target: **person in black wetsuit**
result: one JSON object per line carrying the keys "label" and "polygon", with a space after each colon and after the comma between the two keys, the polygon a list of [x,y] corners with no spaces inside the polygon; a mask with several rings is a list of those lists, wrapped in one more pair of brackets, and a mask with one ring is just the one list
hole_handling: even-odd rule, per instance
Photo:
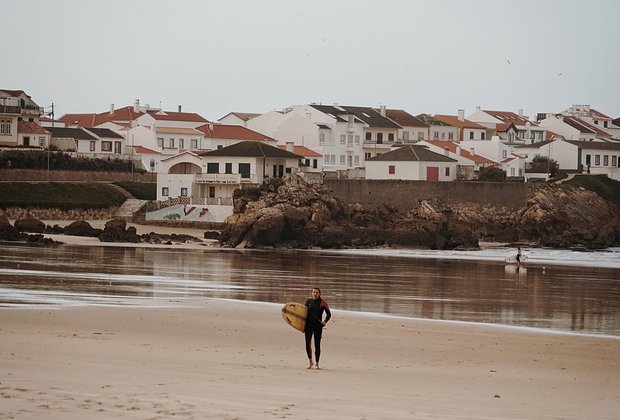
{"label": "person in black wetsuit", "polygon": [[[321,298],[321,293],[320,288],[316,287],[312,289],[312,298],[305,301],[305,306],[308,307],[308,315],[305,326],[305,337],[306,351],[308,358],[308,369],[310,369],[314,366],[318,369],[320,369],[319,362],[321,351],[320,345],[323,327],[328,322],[331,317],[331,313],[327,302]],[[314,335],[315,355],[316,364],[314,365],[312,359],[312,349],[311,342]],[[323,314],[325,313],[325,318],[323,321]]]}

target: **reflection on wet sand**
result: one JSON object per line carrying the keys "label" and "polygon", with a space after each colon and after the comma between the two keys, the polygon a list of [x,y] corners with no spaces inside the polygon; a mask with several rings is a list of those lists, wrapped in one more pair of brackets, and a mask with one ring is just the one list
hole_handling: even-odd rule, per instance
{"label": "reflection on wet sand", "polygon": [[585,267],[519,267],[490,261],[417,259],[392,256],[363,256],[284,251],[197,250],[149,248],[89,247],[67,246],[48,248],[9,246],[0,258],[1,306],[21,304],[78,304],[167,305],[202,302],[207,297],[282,303],[305,300],[312,286],[319,285],[334,309],[382,313],[413,317],[495,323],[617,335],[620,336],[620,282],[617,269]]}

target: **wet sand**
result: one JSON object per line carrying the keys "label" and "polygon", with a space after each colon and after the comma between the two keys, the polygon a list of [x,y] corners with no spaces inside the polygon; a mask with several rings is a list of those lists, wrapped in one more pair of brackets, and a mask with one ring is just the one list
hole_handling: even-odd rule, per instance
{"label": "wet sand", "polygon": [[336,311],[324,334],[321,370],[307,370],[302,334],[287,326],[281,318],[279,305],[211,300],[199,308],[170,308],[166,309],[85,307],[50,310],[0,309],[1,400],[0,413],[1,418],[43,418],[50,419],[123,417],[139,419],[166,418],[285,418],[452,419],[511,418],[616,419],[620,410],[620,340],[467,324],[392,318]]}

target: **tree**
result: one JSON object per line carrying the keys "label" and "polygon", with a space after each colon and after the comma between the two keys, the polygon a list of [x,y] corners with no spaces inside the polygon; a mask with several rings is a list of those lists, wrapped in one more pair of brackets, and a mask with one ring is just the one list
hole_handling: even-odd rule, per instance
{"label": "tree", "polygon": [[478,181],[495,181],[500,182],[506,180],[506,171],[503,170],[495,166],[482,167],[478,172]]}
{"label": "tree", "polygon": [[550,177],[554,177],[559,171],[559,165],[556,161],[546,156],[539,155],[534,157],[531,163],[529,172],[540,173],[546,173],[550,174]]}

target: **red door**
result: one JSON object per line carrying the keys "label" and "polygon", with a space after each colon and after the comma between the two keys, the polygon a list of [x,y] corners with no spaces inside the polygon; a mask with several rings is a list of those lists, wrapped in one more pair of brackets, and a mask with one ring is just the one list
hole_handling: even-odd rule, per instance
{"label": "red door", "polygon": [[427,167],[427,171],[426,178],[427,181],[438,181],[439,179],[439,168],[437,167]]}

